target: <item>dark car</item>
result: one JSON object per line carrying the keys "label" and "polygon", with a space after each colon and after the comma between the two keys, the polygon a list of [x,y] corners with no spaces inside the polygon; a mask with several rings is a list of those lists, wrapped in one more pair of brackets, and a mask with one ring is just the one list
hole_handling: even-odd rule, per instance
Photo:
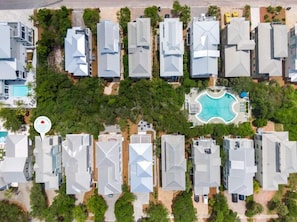
{"label": "dark car", "polygon": [[237,203],[238,201],[238,194],[234,194],[233,192],[232,197],[232,202]]}
{"label": "dark car", "polygon": [[161,7],[158,7],[158,12],[161,12]]}
{"label": "dark car", "polygon": [[170,18],[170,15],[169,14],[165,14],[164,18]]}
{"label": "dark car", "polygon": [[243,195],[239,195],[239,200],[244,201],[245,200],[245,196]]}
{"label": "dark car", "polygon": [[199,195],[194,195],[194,201],[198,203],[199,201]]}

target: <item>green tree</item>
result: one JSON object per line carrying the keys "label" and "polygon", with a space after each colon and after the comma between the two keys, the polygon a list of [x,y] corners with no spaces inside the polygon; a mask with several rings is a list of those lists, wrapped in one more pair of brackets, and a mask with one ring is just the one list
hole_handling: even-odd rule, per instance
{"label": "green tree", "polygon": [[245,213],[246,216],[248,217],[252,217],[257,214],[259,214],[263,212],[263,207],[262,205],[258,203],[253,200],[248,200],[250,201],[247,201],[246,205],[246,209],[247,209]]}
{"label": "green tree", "polygon": [[85,222],[87,219],[87,209],[85,205],[83,204],[79,204],[81,205],[75,206],[75,208],[73,210],[73,215],[74,219],[78,222]]}
{"label": "green tree", "polygon": [[35,218],[42,219],[43,219],[46,217],[47,211],[47,198],[44,190],[43,189],[41,184],[33,182],[33,185],[30,192],[30,200],[31,210],[30,215]]}
{"label": "green tree", "polygon": [[226,197],[222,194],[218,194],[214,196],[214,201],[211,201],[210,204],[212,207],[211,215],[210,216],[208,220],[210,222],[233,222],[238,220],[237,213],[232,211],[233,210],[229,209]]}
{"label": "green tree", "polygon": [[91,32],[95,39],[97,39],[97,23],[99,23],[100,19],[100,10],[98,9],[91,9],[88,8],[84,9],[83,17],[86,27],[90,28]]}
{"label": "green tree", "polygon": [[220,8],[218,6],[214,5],[210,5],[208,8],[208,13],[207,11],[208,16],[214,16],[218,17],[218,16],[220,12]]}
{"label": "green tree", "polygon": [[154,5],[155,6],[148,7],[144,9],[144,17],[152,19],[151,20],[151,26],[154,28],[156,28],[158,24],[161,20],[161,19],[158,13],[158,7]]}
{"label": "green tree", "polygon": [[11,222],[13,221],[24,222],[28,221],[28,219],[25,213],[20,207],[15,204],[9,203],[9,202],[5,200],[1,200],[3,201],[0,201],[0,221],[5,222]]}
{"label": "green tree", "polygon": [[187,26],[191,19],[190,7],[187,5],[181,5],[178,0],[175,0],[173,3],[172,9],[173,7],[173,13],[177,16],[179,16],[181,21],[183,22],[183,26],[186,27],[187,27]]}
{"label": "green tree", "polygon": [[23,123],[24,123],[24,115],[21,114],[23,113],[18,112],[18,110],[17,109],[1,108],[0,111],[0,117],[4,119],[5,120],[4,125],[5,128],[14,132],[18,131]]}
{"label": "green tree", "polygon": [[92,213],[95,215],[95,221],[98,222],[103,222],[104,220],[104,216],[107,209],[108,208],[106,203],[102,196],[100,196],[99,197],[98,192],[97,188],[94,192],[94,193],[88,200],[87,205],[87,209]]}
{"label": "green tree", "polygon": [[118,11],[117,16],[119,23],[120,26],[124,36],[128,35],[127,34],[128,21],[129,23],[131,19],[131,13],[129,8],[127,7],[124,8],[121,8],[119,12]]}
{"label": "green tree", "polygon": [[178,195],[177,195],[173,201],[172,207],[172,211],[174,215],[174,218],[175,222],[182,222],[186,221],[189,222],[193,222],[197,220],[195,207],[193,207],[192,196],[192,192],[182,192]]}
{"label": "green tree", "polygon": [[134,222],[134,209],[132,204],[135,199],[135,197],[132,193],[128,192],[127,185],[123,185],[123,192],[120,198],[116,201],[115,205],[115,209],[114,214],[115,212],[116,221],[127,222]]}
{"label": "green tree", "polygon": [[157,222],[155,221],[164,222],[168,222],[170,221],[168,217],[168,210],[160,203],[156,203],[150,202],[149,207],[147,210],[147,216],[149,216],[142,221],[149,222]]}

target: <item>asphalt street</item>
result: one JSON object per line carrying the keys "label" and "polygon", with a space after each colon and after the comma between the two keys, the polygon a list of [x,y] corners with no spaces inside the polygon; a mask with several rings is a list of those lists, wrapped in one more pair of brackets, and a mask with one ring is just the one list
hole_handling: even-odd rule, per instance
{"label": "asphalt street", "polygon": [[[146,7],[151,5],[155,5],[163,7],[171,7],[174,0],[0,0],[0,9],[4,10],[11,9],[30,9],[43,7],[54,8],[58,8],[63,5],[64,5],[70,8],[106,7]],[[225,6],[242,7],[246,4],[253,6],[261,6],[274,5],[272,6],[280,5],[284,7],[297,6],[297,0],[253,0],[249,1],[237,0],[238,1],[230,0],[178,0],[182,4],[186,4],[190,6],[205,6],[212,5]]]}

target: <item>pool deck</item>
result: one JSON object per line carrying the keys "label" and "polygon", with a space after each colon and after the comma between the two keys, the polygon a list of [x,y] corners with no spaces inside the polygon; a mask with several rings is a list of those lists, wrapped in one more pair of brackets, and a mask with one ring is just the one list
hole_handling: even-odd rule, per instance
{"label": "pool deck", "polygon": [[[236,117],[229,123],[240,124],[238,123],[248,122],[250,117],[250,112],[251,114],[250,108],[248,108],[248,113],[246,113],[246,102],[248,102],[248,100],[244,98],[241,98],[234,93],[229,91],[222,87],[217,87],[213,88],[209,88],[205,90],[201,91],[200,91],[196,88],[192,88],[189,94],[186,94],[185,97],[184,109],[188,110],[189,114],[188,116],[188,120],[193,123],[193,126],[207,124],[197,118],[197,114],[199,113],[201,108],[199,103],[197,102],[197,98],[202,94],[206,93],[212,97],[217,98],[221,97],[222,96],[227,92],[231,93],[237,100],[238,102],[235,103],[233,107],[234,111],[237,113]],[[219,124],[227,124],[220,118],[213,118],[208,121],[208,123]]]}

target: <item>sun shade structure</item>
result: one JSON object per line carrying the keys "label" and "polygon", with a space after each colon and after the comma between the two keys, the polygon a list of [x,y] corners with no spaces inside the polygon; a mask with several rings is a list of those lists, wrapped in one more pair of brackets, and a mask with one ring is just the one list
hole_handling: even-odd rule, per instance
{"label": "sun shade structure", "polygon": [[63,142],[62,147],[62,162],[65,169],[66,183],[66,194],[80,194],[89,191],[92,183],[93,163],[93,137],[88,134],[66,134],[66,141]]}
{"label": "sun shade structure", "polygon": [[150,18],[138,18],[133,22],[128,22],[128,43],[129,65],[129,77],[134,78],[150,78],[152,73],[152,62],[151,41]]}
{"label": "sun shade structure", "polygon": [[116,194],[120,194],[122,191],[121,187],[122,185],[122,143],[123,137],[119,134],[106,134],[102,135],[99,135],[98,141],[96,144],[96,164],[98,171],[98,193],[102,195]]}
{"label": "sun shade structure", "polygon": [[105,78],[120,78],[120,43],[119,24],[111,21],[105,20],[97,24],[97,34],[98,56],[98,66],[99,70],[98,73],[98,77]]}
{"label": "sun shade structure", "polygon": [[185,174],[186,170],[185,147],[185,139],[184,135],[163,135],[161,138],[161,142],[162,174],[162,188],[165,190],[185,190]]}
{"label": "sun shade structure", "polygon": [[160,28],[159,27],[160,33],[159,37],[160,39],[160,76],[165,78],[172,77],[176,77],[183,76],[183,63],[184,45],[182,29],[182,22],[180,22],[178,18],[167,18],[159,24]]}
{"label": "sun shade structure", "polygon": [[256,156],[256,160],[258,167],[258,171],[256,174],[256,178],[264,190],[278,190],[279,184],[288,184],[288,178],[290,173],[297,173],[297,141],[289,141],[289,137],[288,132],[261,132],[261,131],[256,134],[254,138],[255,142]]}
{"label": "sun shade structure", "polygon": [[152,149],[151,134],[140,134],[131,136],[131,141],[129,145],[129,164],[130,182],[131,192],[142,193],[148,193],[153,191],[153,176],[152,153]]}
{"label": "sun shade structure", "polygon": [[221,178],[220,177],[220,168],[221,164],[220,151],[220,147],[216,144],[215,140],[207,138],[200,138],[197,140],[193,140],[192,149],[192,154],[193,168],[194,170],[193,175],[194,195],[200,195],[209,194],[209,188],[214,187],[219,187]]}
{"label": "sun shade structure", "polygon": [[79,77],[90,76],[92,73],[91,63],[92,61],[92,36],[91,32],[89,28],[84,29],[80,27],[73,27],[67,30],[67,34],[65,40],[65,70],[71,73],[75,76]]}
{"label": "sun shade structure", "polygon": [[35,147],[34,151],[35,161],[34,167],[35,175],[35,183],[44,183],[45,189],[54,190],[58,190],[60,185],[62,181],[62,137],[58,136],[50,136],[44,137],[41,141],[41,137],[37,136],[35,138]]}
{"label": "sun shade structure", "polygon": [[191,30],[190,28],[191,36],[191,43],[190,48],[191,52],[190,65],[190,73],[192,78],[206,78],[213,75],[217,77],[218,71],[218,58],[220,55],[218,48],[220,41],[219,22],[215,21],[213,17],[204,17],[202,18],[194,17],[191,23]]}

